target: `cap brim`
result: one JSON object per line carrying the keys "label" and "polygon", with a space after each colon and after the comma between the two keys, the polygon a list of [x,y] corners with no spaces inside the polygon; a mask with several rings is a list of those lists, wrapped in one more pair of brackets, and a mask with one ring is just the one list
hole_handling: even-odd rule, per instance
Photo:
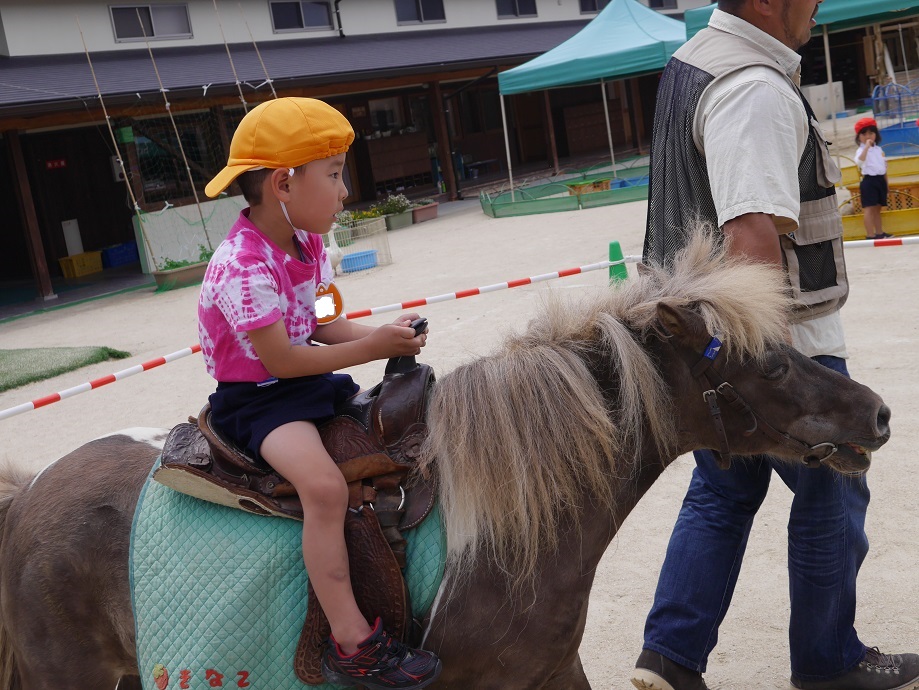
{"label": "cap brim", "polygon": [[247,171],[262,167],[257,164],[245,164],[243,165],[237,165],[227,166],[220,171],[205,187],[205,194],[211,198],[215,198],[228,187],[238,176]]}

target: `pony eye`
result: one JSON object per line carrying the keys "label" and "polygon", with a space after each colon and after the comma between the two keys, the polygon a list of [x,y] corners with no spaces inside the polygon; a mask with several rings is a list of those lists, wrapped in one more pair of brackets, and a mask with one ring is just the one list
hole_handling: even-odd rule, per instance
{"label": "pony eye", "polygon": [[765,369],[764,377],[768,380],[772,381],[779,380],[787,374],[789,368],[786,362],[777,362],[772,364]]}

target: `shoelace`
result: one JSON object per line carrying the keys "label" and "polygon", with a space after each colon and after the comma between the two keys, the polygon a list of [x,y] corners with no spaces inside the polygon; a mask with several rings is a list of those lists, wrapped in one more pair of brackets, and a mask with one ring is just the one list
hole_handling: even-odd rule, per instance
{"label": "shoelace", "polygon": [[408,648],[400,641],[386,634],[386,643],[383,650],[383,658],[380,660],[391,667],[393,667],[402,662],[409,653]]}
{"label": "shoelace", "polygon": [[888,655],[880,652],[879,648],[873,647],[867,649],[865,658],[862,662],[870,667],[872,666],[879,669],[897,671],[899,668],[899,664],[896,659],[896,655]]}

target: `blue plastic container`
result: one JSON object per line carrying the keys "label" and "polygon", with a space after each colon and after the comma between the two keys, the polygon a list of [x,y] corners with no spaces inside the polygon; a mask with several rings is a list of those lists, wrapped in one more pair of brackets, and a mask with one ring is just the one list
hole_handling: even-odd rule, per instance
{"label": "blue plastic container", "polygon": [[136,242],[133,241],[116,245],[105,248],[101,251],[102,257],[102,264],[104,268],[110,268],[130,264],[139,261],[139,257],[138,248]]}
{"label": "blue plastic container", "polygon": [[348,273],[369,269],[377,266],[377,250],[368,250],[344,255],[341,262],[341,268],[343,272]]}

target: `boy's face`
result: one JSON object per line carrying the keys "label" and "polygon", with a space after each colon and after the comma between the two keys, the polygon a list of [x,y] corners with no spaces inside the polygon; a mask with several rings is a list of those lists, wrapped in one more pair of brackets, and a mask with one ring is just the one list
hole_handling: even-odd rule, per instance
{"label": "boy's face", "polygon": [[288,180],[290,199],[286,204],[294,226],[316,234],[324,234],[328,233],[336,219],[335,215],[343,209],[343,200],[349,195],[342,176],[346,153],[331,157],[312,161],[296,170],[294,175]]}

